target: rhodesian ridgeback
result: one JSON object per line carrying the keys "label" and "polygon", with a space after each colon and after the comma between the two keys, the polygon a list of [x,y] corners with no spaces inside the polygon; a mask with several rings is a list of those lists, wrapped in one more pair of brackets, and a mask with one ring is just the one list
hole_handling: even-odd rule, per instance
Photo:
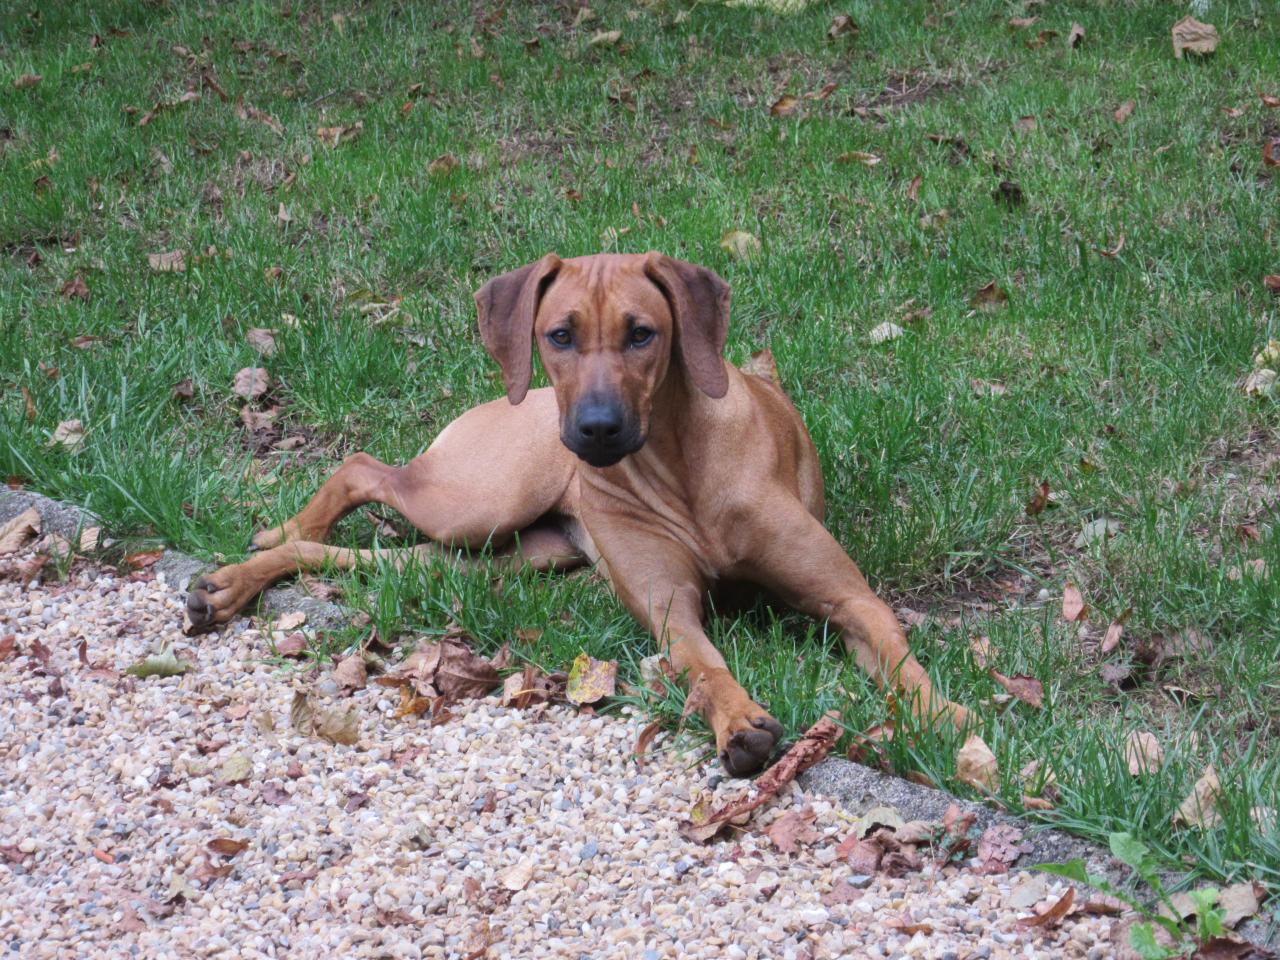
{"label": "rhodesian ridgeback", "polygon": [[[740,371],[722,358],[729,319],[730,287],[711,270],[655,253],[644,255],[596,255],[563,260],[553,254],[491,280],[476,295],[482,340],[502,371],[508,397],[474,407],[446,427],[423,454],[399,468],[360,453],[348,458],[297,516],[254,537],[252,557],[199,580],[187,599],[188,618],[194,629],[226,621],[270,583],[292,572],[331,565],[346,569],[385,553],[394,560],[455,550],[491,547],[501,562],[553,570],[595,563],[632,614],[652,632],[675,671],[701,687],[699,701],[726,771],[738,776],[756,771],[767,762],[783,729],[737,682],[703,629],[704,601],[718,581],[748,581],[839,629],[856,662],[884,688],[897,690],[922,720],[966,723],[967,712],[935,691],[891,609],[875,595],[853,561],[823,526],[823,482],[816,450],[795,407],[771,379]],[[434,543],[400,550],[354,550],[323,545],[332,526],[348,512],[371,501],[393,507]],[[530,391],[534,344],[552,386]]]}

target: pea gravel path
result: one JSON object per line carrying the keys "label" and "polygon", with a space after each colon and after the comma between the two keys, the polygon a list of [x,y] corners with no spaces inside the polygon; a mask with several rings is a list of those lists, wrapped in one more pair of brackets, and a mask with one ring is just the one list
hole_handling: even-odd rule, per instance
{"label": "pea gravel path", "polygon": [[[1062,888],[1039,875],[977,876],[950,868],[898,878],[856,878],[834,853],[849,826],[842,812],[794,787],[760,818],[766,820],[801,802],[812,804],[823,839],[784,856],[759,832],[705,847],[684,841],[676,828],[715,773],[663,751],[638,768],[631,755],[638,720],[579,716],[565,708],[509,711],[492,698],[460,705],[451,723],[395,719],[396,691],[371,685],[351,697],[360,714],[359,743],[336,747],[291,731],[288,707],[303,678],[260,662],[267,640],[246,621],[197,640],[180,636],[182,593],[146,573],[123,577],[82,570],[60,585],[0,582],[0,648],[11,635],[16,644],[0,668],[0,949],[21,957],[419,957],[726,958],[1115,956],[1118,919],[1076,916],[1046,934],[1017,930],[1016,920],[1056,899]],[[167,640],[195,667],[184,676],[138,680],[119,672]],[[219,838],[247,844],[230,858],[207,848]],[[714,788],[722,797],[739,794],[746,784],[728,780]],[[37,640],[49,650],[47,666],[39,662]]]}

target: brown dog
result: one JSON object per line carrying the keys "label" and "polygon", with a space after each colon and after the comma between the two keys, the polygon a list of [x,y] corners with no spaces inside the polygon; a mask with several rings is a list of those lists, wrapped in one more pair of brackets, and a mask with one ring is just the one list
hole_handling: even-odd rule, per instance
{"label": "brown dog", "polygon": [[[819,461],[801,419],[784,392],[768,379],[741,372],[721,359],[729,318],[729,287],[711,270],[652,254],[587,256],[563,261],[554,254],[488,282],[476,296],[482,338],[504,375],[508,397],[473,408],[444,429],[427,451],[402,468],[388,466],[363,453],[351,456],[296,517],[253,538],[259,553],[199,581],[187,600],[193,628],[226,621],[268,584],[291,572],[333,564],[346,569],[374,554],[322,545],[333,523],[361,504],[379,502],[395,508],[436,544],[388,553],[395,557],[452,547],[494,546],[505,560],[551,570],[596,562],[632,614],[652,631],[676,670],[703,687],[702,703],[724,767],[736,776],[756,771],[768,760],[782,728],[735,680],[702,628],[704,597],[716,581],[748,581],[762,585],[791,604],[838,627],[858,664],[880,684],[905,693],[918,717],[965,723],[967,713],[935,692],[891,610],[874,595],[859,570],[821,523],[823,492]],[[552,387],[529,391],[534,342]]]}

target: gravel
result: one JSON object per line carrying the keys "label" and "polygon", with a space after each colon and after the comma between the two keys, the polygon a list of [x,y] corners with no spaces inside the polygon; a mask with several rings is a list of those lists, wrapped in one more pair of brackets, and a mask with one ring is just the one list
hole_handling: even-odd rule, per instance
{"label": "gravel", "polygon": [[[1043,874],[980,876],[949,866],[895,878],[858,875],[831,852],[852,819],[841,807],[794,784],[757,819],[765,823],[800,804],[812,806],[820,839],[783,855],[758,831],[704,847],[682,839],[677,828],[697,799],[737,797],[748,785],[718,774],[658,745],[641,767],[631,753],[642,717],[582,715],[563,707],[511,711],[490,697],[455,706],[452,720],[432,728],[427,718],[396,719],[397,690],[371,685],[339,701],[359,711],[359,739],[342,747],[292,731],[289,712],[296,690],[313,691],[318,675],[263,664],[268,639],[245,619],[198,640],[180,635],[183,593],[149,572],[117,577],[84,568],[63,584],[0,583],[0,642],[14,636],[14,650],[0,665],[0,950],[20,957],[305,957],[832,958],[1110,957],[1122,920],[1076,914],[1051,931],[1018,929],[1017,920],[1056,901],[1066,888]],[[135,679],[122,670],[167,643],[193,668],[179,677]],[[41,667],[36,640],[50,651]]]}

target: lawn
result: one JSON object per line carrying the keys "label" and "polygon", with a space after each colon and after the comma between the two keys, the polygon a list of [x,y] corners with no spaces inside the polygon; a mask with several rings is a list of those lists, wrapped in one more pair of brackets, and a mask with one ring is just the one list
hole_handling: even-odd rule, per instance
{"label": "lawn", "polygon": [[[768,347],[815,440],[826,472],[829,525],[881,592],[912,619],[915,650],[950,696],[974,707],[1003,773],[1002,802],[1024,809],[1019,770],[1036,759],[1054,769],[1058,798],[1036,817],[1094,837],[1129,829],[1169,864],[1212,879],[1280,882],[1280,681],[1275,500],[1280,484],[1280,408],[1240,389],[1280,312],[1262,277],[1280,272],[1280,200],[1262,149],[1280,121],[1259,95],[1280,95],[1280,23],[1270,2],[1212,3],[1204,14],[1223,38],[1214,56],[1173,59],[1169,27],[1188,10],[1175,3],[819,3],[795,15],[681,3],[528,4],[263,2],[49,4],[14,0],[0,15],[0,472],[13,483],[87,505],[133,544],[165,543],[213,560],[239,559],[252,532],[295,511],[343,457],[359,449],[393,462],[415,456],[454,415],[503,391],[477,336],[471,293],[489,277],[543,255],[656,249],[715,268],[734,288],[731,360]],[[522,628],[543,632],[518,652],[547,667],[563,667],[579,650],[621,659],[629,676],[653,645],[594,578],[371,571],[339,581],[384,637],[443,630],[455,617],[490,651]],[[824,636],[823,626],[763,607],[716,621],[713,634],[746,686],[795,733],[835,706],[853,733],[893,720],[891,707]],[[900,728],[885,762],[954,789],[955,736]],[[1173,811],[1210,764],[1221,778],[1220,828],[1172,828]],[[1043,708],[1008,701],[972,649],[985,635],[994,668],[1043,681]],[[1158,772],[1131,776],[1123,743],[1144,730],[1164,747]],[[235,373],[261,364],[272,388],[242,419]],[[390,537],[360,511],[338,531],[348,541]],[[1061,596],[1070,581],[1089,606],[1084,621],[1064,621]],[[758,237],[760,251],[743,259],[720,245],[734,229]],[[76,418],[86,433],[77,450],[50,441],[58,424]],[[1104,632],[1128,611],[1119,644],[1102,654]],[[274,353],[263,358],[249,330],[273,330]],[[860,29],[828,36],[835,15],[850,14]],[[333,650],[368,635],[355,627],[327,641]],[[1026,509],[1044,482],[1052,495],[1042,512]],[[888,321],[904,332],[876,343],[870,332]]]}

